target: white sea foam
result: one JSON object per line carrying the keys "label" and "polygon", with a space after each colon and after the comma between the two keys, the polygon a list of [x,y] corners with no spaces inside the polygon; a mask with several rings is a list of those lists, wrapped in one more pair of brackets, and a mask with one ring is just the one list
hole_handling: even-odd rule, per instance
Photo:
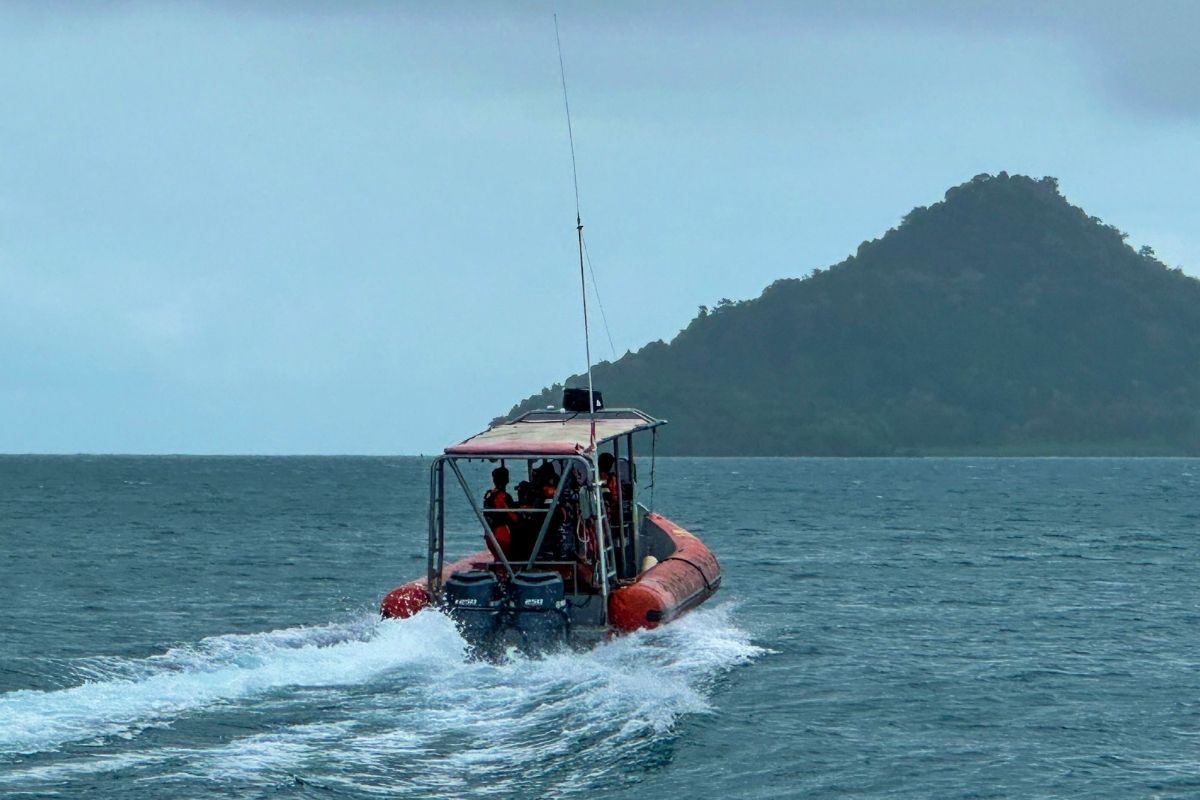
{"label": "white sea foam", "polygon": [[463,642],[449,621],[438,614],[423,614],[403,625],[376,622],[289,629],[260,634],[211,637],[194,646],[174,649],[155,657],[109,664],[114,677],[56,691],[18,691],[0,695],[0,752],[25,753],[49,749],[63,743],[102,736],[125,734],[205,708],[278,689],[353,684],[417,659],[462,660]]}
{"label": "white sea foam", "polygon": [[173,750],[174,758],[185,757],[194,764],[193,774],[212,780],[224,781],[252,779],[260,775],[276,772],[289,772],[331,742],[336,742],[345,734],[345,725],[312,724],[291,726],[282,730],[240,738],[225,746],[203,750]]}
{"label": "white sea foam", "polygon": [[[71,758],[70,764],[44,764],[0,776],[0,785],[32,784],[81,772],[136,771],[140,780],[196,780],[264,784],[305,776],[305,780],[389,795],[400,788],[425,796],[449,794],[470,784],[502,795],[541,781],[560,786],[581,785],[621,766],[635,747],[669,734],[681,715],[711,712],[711,683],[719,674],[762,653],[731,620],[729,606],[700,610],[664,628],[617,638],[584,653],[564,652],[533,661],[517,657],[499,665],[465,661],[463,642],[447,618],[428,612],[406,621],[364,620],[347,625],[292,629],[256,635],[217,637],[149,659],[111,665],[113,677],[53,692],[20,692],[0,696],[0,753],[46,752],[83,739],[103,744],[104,737],[133,737],[120,753]],[[165,726],[197,713],[231,713],[252,708],[298,719],[319,706],[322,720],[276,725],[215,746],[179,740],[154,748],[138,749],[137,733],[149,726]]]}

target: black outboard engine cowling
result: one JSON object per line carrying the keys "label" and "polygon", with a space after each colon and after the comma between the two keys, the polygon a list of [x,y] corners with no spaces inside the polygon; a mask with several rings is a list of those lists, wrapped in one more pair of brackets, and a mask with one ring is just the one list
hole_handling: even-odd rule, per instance
{"label": "black outboard engine cowling", "polygon": [[528,654],[535,654],[558,648],[567,642],[568,620],[563,579],[557,572],[531,572],[520,574],[513,578],[510,588],[515,628],[521,633],[523,649]]}
{"label": "black outboard engine cowling", "polygon": [[502,588],[494,573],[478,570],[453,573],[445,584],[445,600],[448,614],[457,624],[464,639],[471,645],[476,647],[487,643],[499,628],[503,599]]}

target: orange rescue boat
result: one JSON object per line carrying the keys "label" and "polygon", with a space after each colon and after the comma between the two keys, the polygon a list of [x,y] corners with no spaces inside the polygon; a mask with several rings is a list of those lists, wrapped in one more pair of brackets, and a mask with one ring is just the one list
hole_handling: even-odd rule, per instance
{"label": "orange rescue boat", "polygon": [[[393,589],[380,604],[384,618],[406,618],[427,607],[438,607],[454,619],[473,650],[482,657],[494,657],[513,647],[530,654],[570,644],[589,643],[606,636],[666,624],[709,599],[721,585],[721,569],[715,556],[695,535],[639,503],[635,438],[651,437],[650,490],[653,498],[654,452],[658,429],[666,423],[635,409],[604,409],[600,392],[567,389],[562,409],[530,412],[501,423],[449,448],[431,464],[427,574]],[[481,534],[486,548],[446,564],[447,541],[468,542]],[[515,499],[506,491],[511,473],[520,478]],[[492,470],[487,492],[479,488]],[[462,494],[446,491],[456,483]]]}

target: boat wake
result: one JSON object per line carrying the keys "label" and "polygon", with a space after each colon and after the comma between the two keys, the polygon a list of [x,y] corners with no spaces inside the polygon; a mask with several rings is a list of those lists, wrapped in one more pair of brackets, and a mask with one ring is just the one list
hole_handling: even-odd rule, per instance
{"label": "boat wake", "polygon": [[129,660],[113,658],[88,660],[75,668],[89,678],[79,686],[55,691],[18,691],[0,695],[0,753],[30,753],[78,740],[136,733],[141,728],[207,708],[288,687],[298,688],[356,683],[417,658],[457,658],[462,645],[452,627],[430,616],[407,629],[374,624],[374,619],[356,620],[350,624],[288,629],[258,634],[217,636],[146,659]]}
{"label": "boat wake", "polygon": [[566,652],[531,661],[515,656],[500,665],[465,660],[465,644],[447,617],[426,611],[409,620],[380,621],[373,616],[333,625],[214,637],[146,659],[92,659],[77,666],[84,683],[54,691],[17,691],[0,695],[0,790],[29,787],[86,773],[112,773],[174,784],[214,780],[248,785],[313,784],[387,795],[401,788],[428,796],[460,795],[486,784],[490,795],[537,790],[552,796],[568,794],[670,743],[680,716],[709,712],[713,686],[726,672],[762,653],[732,621],[730,605],[699,610],[664,628],[621,637],[583,653]]}

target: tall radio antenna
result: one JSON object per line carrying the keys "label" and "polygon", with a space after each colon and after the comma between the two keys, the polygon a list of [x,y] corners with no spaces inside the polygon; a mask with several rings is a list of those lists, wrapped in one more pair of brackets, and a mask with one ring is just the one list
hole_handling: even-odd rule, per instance
{"label": "tall radio antenna", "polygon": [[590,426],[590,449],[594,449],[596,440],[595,415],[595,401],[592,374],[592,364],[590,354],[590,331],[588,317],[587,288],[585,270],[585,256],[579,196],[579,188],[574,143],[564,65],[557,16],[555,12],[554,21],[557,48],[569,138],[576,205],[576,227],[578,244],[585,341],[585,353],[587,361],[588,395]]}

